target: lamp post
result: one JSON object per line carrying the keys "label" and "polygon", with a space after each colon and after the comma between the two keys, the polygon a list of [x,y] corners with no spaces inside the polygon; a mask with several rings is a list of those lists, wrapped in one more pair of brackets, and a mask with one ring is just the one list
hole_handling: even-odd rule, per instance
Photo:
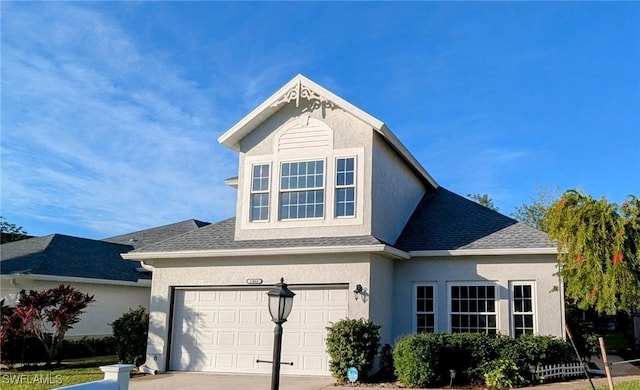
{"label": "lamp post", "polygon": [[271,390],[279,390],[279,380],[281,360],[282,332],[282,325],[287,319],[291,311],[295,294],[289,290],[286,283],[284,283],[284,278],[281,278],[280,283],[276,284],[275,287],[267,292],[268,298],[269,310],[272,320],[276,325],[274,331],[274,346],[272,364],[272,383]]}

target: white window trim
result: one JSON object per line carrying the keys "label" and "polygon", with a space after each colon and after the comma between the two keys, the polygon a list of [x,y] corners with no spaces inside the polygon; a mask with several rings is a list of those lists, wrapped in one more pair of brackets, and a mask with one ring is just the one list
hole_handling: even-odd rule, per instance
{"label": "white window trim", "polygon": [[[323,150],[322,152],[306,150],[292,150],[273,155],[244,156],[243,172],[244,178],[239,178],[239,187],[242,191],[237,214],[240,219],[240,226],[242,230],[267,229],[298,228],[321,226],[339,226],[362,225],[364,221],[364,176],[364,148],[346,148],[348,149]],[[325,160],[325,212],[323,218],[278,220],[280,183],[280,162],[321,160]],[[356,169],[356,216],[335,218],[335,194],[336,158],[355,157]],[[262,163],[271,163],[270,192],[270,210],[269,221],[250,221],[250,202],[252,165]]]}
{"label": "white window trim", "polygon": [[[449,333],[452,333],[452,320],[451,322],[452,308],[451,304],[452,296],[452,286],[490,286],[494,288],[494,294],[496,322],[496,333],[500,333],[501,329],[500,324],[501,324],[500,320],[500,284],[496,281],[447,281],[447,328]],[[475,313],[479,315],[484,313]]]}
{"label": "white window trim", "polygon": [[[358,174],[359,164],[358,157],[355,155],[336,155],[334,158],[333,185],[334,196],[339,188],[354,188],[354,215],[337,216],[336,209],[335,199],[334,197],[333,212],[333,218],[338,219],[352,219],[357,217],[358,213],[358,193],[362,191],[358,191],[358,179],[360,175]],[[342,159],[348,159],[353,157],[354,161],[354,181],[353,185],[344,185],[338,186],[336,182],[337,180],[337,160]]]}
{"label": "white window trim", "polygon": [[[272,183],[273,175],[273,168],[270,161],[264,162],[255,162],[250,165],[249,188],[248,213],[249,223],[268,223],[270,220],[271,210],[273,206],[271,202],[271,197],[269,196],[268,214],[266,220],[251,220],[252,211],[251,197],[255,194],[262,194],[264,193],[271,194]],[[253,187],[253,170],[255,166],[259,166],[261,165],[266,165],[269,167],[269,171],[268,186],[267,191],[258,191],[254,192]]]}
{"label": "white window trim", "polygon": [[[538,311],[537,302],[538,304],[536,285],[535,281],[523,281],[509,281],[509,312],[510,334],[513,337],[515,337],[515,327],[514,314],[533,314],[533,333],[534,335],[538,334]],[[515,309],[514,286],[531,286],[532,296],[532,313],[524,312],[520,312],[516,313]]]}
{"label": "white window trim", "polygon": [[[276,207],[277,207],[275,219],[279,222],[297,221],[314,220],[321,220],[327,218],[327,186],[328,188],[327,171],[328,163],[327,158],[309,158],[307,159],[302,159],[280,160],[277,167],[278,175],[277,191],[274,191],[276,198]],[[317,190],[322,190],[324,194],[323,199],[323,216],[319,217],[291,218],[281,219],[279,214],[280,212],[280,195],[284,192],[292,193],[293,192],[314,191]],[[285,190],[281,189],[282,169],[283,164],[288,163],[315,162],[317,161],[322,161],[324,167],[322,187],[318,188],[317,187],[304,189],[289,189]],[[273,199],[272,195],[269,200]]]}
{"label": "white window trim", "polygon": [[429,286],[433,288],[433,301],[434,329],[434,333],[439,332],[438,325],[438,311],[437,282],[413,282],[412,291],[412,332],[417,334],[417,316],[418,312],[417,307],[417,291],[418,287],[425,286]]}

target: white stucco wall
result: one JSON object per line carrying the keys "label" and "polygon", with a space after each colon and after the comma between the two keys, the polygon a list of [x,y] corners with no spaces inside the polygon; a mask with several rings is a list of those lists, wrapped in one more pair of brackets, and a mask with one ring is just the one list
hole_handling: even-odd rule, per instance
{"label": "white stucco wall", "polygon": [[[318,237],[366,235],[371,234],[371,160],[373,129],[352,115],[339,108],[322,107],[310,110],[307,106],[296,107],[293,102],[286,105],[242,140],[239,156],[238,185],[238,199],[236,209],[236,240],[302,237]],[[327,157],[325,173],[326,190],[325,195],[325,218],[310,220],[278,221],[276,217],[278,204],[277,197],[279,183],[274,179],[279,169],[276,162],[272,165],[271,184],[271,193],[276,195],[271,197],[272,218],[269,223],[249,223],[249,195],[250,167],[245,165],[255,162],[301,160]],[[333,203],[333,159],[337,156],[355,156],[359,168],[357,172],[357,212],[354,218],[334,218],[330,210]],[[304,123],[307,117],[320,121],[332,130],[331,145],[325,149],[312,147],[276,153],[278,138],[282,131],[293,124]]]}
{"label": "white stucco wall", "polygon": [[425,192],[424,185],[415,174],[401,159],[382,138],[379,134],[375,134],[373,145],[373,181],[371,198],[372,208],[372,233],[375,237],[394,244]]}
{"label": "white stucco wall", "polygon": [[5,304],[15,306],[20,290],[43,290],[57,287],[62,283],[69,284],[81,292],[94,295],[95,302],[90,304],[80,318],[80,322],[74,325],[72,329],[67,332],[66,337],[70,338],[93,337],[102,337],[112,335],[112,329],[109,324],[131,309],[136,309],[140,306],[149,308],[150,286],[132,286],[110,285],[92,283],[47,281],[35,280],[23,278],[13,281],[3,277],[0,291],[2,299],[6,299]]}
{"label": "white stucco wall", "polygon": [[537,334],[564,337],[563,324],[563,305],[561,292],[554,288],[559,287],[559,280],[554,274],[556,270],[556,260],[554,255],[530,255],[528,256],[488,256],[466,257],[454,256],[443,258],[414,258],[410,260],[396,263],[395,274],[394,292],[396,299],[394,307],[394,315],[396,319],[394,331],[396,337],[413,332],[413,284],[417,282],[437,282],[436,295],[437,302],[436,331],[449,331],[449,322],[448,309],[449,301],[448,282],[492,282],[499,285],[498,328],[501,333],[510,334],[510,282],[535,281],[535,305]]}
{"label": "white stucco wall", "polygon": [[[171,288],[179,286],[209,286],[247,286],[247,279],[262,279],[264,285],[271,286],[284,277],[294,291],[296,285],[311,285],[345,283],[349,285],[349,291],[353,291],[358,283],[368,287],[370,278],[369,254],[355,255],[336,255],[322,256],[318,255],[228,258],[163,260],[155,263],[150,311],[150,327],[147,351],[147,365],[160,371],[166,371],[168,362],[166,341],[169,339]],[[349,298],[349,318],[369,318],[369,304]]]}
{"label": "white stucco wall", "polygon": [[370,278],[370,283],[367,292],[369,296],[369,307],[370,319],[376,324],[381,326],[380,341],[382,346],[387,343],[393,345],[395,340],[394,331],[394,321],[393,314],[394,298],[393,294],[394,288],[394,262],[403,260],[394,260],[376,255],[372,255]]}

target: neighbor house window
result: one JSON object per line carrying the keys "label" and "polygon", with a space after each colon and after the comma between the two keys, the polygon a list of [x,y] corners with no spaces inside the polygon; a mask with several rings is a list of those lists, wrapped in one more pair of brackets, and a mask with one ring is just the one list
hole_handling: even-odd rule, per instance
{"label": "neighbor house window", "polygon": [[340,217],[355,216],[355,158],[351,157],[349,158],[338,158],[336,161],[336,185],[335,189],[336,193],[336,198],[335,211],[336,217]]}
{"label": "neighbor house window", "polygon": [[534,334],[534,304],[533,285],[529,283],[516,282],[512,284],[512,306],[513,336],[516,337],[526,334]]}
{"label": "neighbor house window", "polygon": [[455,333],[459,332],[480,333],[497,334],[496,289],[494,285],[450,285],[450,310],[451,332]]}
{"label": "neighbor house window", "polygon": [[292,162],[282,163],[281,168],[280,183],[280,198],[279,217],[281,220],[310,218],[320,218],[324,216],[324,160],[316,160],[314,161]]}
{"label": "neighbor house window", "polygon": [[417,333],[433,333],[435,330],[435,289],[433,285],[415,285],[415,302],[416,306],[415,315],[415,329]]}
{"label": "neighbor house window", "polygon": [[269,164],[259,164],[253,166],[251,189],[251,208],[250,221],[267,221],[269,217],[269,184],[270,168]]}

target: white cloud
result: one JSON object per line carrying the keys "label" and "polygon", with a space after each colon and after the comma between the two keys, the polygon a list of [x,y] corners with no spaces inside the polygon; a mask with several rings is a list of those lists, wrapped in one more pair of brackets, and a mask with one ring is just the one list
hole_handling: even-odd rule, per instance
{"label": "white cloud", "polygon": [[[44,226],[53,223],[62,226],[82,226],[91,230],[90,236],[102,237],[194,217],[213,221],[234,214],[235,192],[223,184],[223,178],[235,175],[237,161],[233,153],[218,145],[216,139],[224,120],[217,111],[214,97],[183,76],[180,69],[159,55],[143,51],[116,21],[90,8],[71,3],[3,4],[2,69],[2,160],[2,209],[39,220]],[[53,233],[30,225],[28,231],[37,234]]]}

